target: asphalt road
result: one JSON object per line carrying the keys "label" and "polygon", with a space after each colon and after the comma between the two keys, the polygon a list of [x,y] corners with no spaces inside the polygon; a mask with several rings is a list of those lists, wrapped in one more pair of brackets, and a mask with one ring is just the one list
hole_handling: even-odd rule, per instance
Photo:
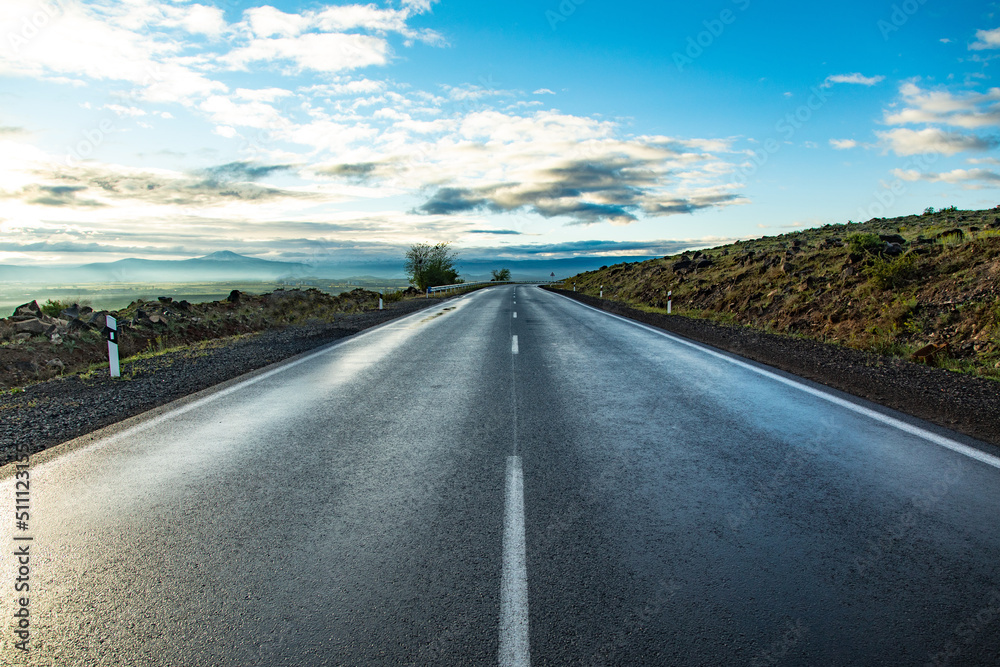
{"label": "asphalt road", "polygon": [[[531,286],[482,290],[369,331],[65,451],[27,464],[29,517],[23,530],[15,523],[15,468],[0,483],[0,614],[0,663],[16,665],[723,665],[995,664],[1000,651],[1000,462],[985,445],[727,355],[636,325]],[[17,648],[19,628],[28,638],[28,653]]]}

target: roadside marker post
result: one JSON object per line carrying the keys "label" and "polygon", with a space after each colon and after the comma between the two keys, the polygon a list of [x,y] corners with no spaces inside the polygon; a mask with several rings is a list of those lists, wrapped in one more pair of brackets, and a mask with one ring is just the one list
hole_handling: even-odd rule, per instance
{"label": "roadside marker post", "polygon": [[378,308],[380,311],[383,310],[383,290],[380,290],[379,295],[379,304]]}
{"label": "roadside marker post", "polygon": [[603,298],[603,285],[601,285],[600,288],[600,298]]}
{"label": "roadside marker post", "polygon": [[672,291],[668,291],[667,313],[667,314],[671,314],[672,306],[672,298],[671,300]]}
{"label": "roadside marker post", "polygon": [[120,377],[120,373],[117,324],[116,319],[110,315],[106,315],[106,327],[105,331],[108,341],[109,371],[111,377]]}

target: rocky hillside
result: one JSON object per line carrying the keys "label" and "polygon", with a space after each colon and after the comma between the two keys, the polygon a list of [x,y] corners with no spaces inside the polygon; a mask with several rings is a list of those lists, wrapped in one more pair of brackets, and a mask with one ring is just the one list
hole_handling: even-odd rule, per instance
{"label": "rocky hillside", "polygon": [[565,285],[596,297],[603,287],[604,296],[647,311],[665,312],[668,295],[672,291],[672,313],[823,341],[1000,379],[1000,207],[983,211],[946,210],[896,218],[826,226],[643,262],[619,264],[569,278]]}
{"label": "rocky hillside", "polygon": [[[314,289],[304,290],[280,290],[260,296],[233,291],[226,300],[194,304],[161,296],[157,301],[136,301],[120,311],[96,311],[82,305],[31,302],[18,307],[10,318],[0,319],[0,388],[10,388],[68,373],[86,371],[91,367],[107,369],[107,346],[103,331],[108,313],[118,320],[121,359],[143,354],[154,354],[172,348],[290,325],[332,321],[349,314],[377,308],[379,293],[358,289],[335,296]],[[405,293],[387,295],[386,300],[399,300]]]}

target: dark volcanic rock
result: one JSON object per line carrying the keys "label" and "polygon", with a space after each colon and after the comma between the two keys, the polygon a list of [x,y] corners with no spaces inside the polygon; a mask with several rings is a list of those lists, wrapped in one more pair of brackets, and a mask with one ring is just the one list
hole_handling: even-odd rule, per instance
{"label": "dark volcanic rock", "polygon": [[17,307],[13,313],[13,317],[39,318],[43,316],[42,312],[36,300]]}

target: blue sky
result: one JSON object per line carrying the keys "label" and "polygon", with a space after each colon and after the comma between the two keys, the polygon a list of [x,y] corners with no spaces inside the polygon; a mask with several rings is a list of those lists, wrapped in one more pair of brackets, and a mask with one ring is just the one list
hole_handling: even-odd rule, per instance
{"label": "blue sky", "polygon": [[360,3],[146,0],[3,0],[0,23],[0,263],[69,264],[131,257],[180,258],[226,249],[264,258],[328,264],[347,257],[392,258],[413,242],[449,242],[465,256],[504,259],[651,255],[828,223],[920,212],[926,207],[986,208],[1000,203],[1000,85],[992,78],[1000,43],[997,3],[940,1],[808,3],[749,0],[679,3],[588,0],[514,1],[418,0]]}

